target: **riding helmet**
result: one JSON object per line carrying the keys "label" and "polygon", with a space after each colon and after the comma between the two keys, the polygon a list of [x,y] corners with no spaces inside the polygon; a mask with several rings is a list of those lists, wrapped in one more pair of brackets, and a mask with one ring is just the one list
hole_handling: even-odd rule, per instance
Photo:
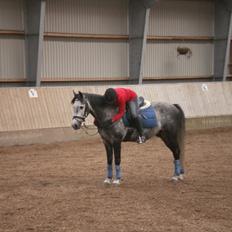
{"label": "riding helmet", "polygon": [[108,104],[115,104],[117,99],[117,95],[115,90],[112,88],[108,88],[105,92],[104,96],[105,100]]}

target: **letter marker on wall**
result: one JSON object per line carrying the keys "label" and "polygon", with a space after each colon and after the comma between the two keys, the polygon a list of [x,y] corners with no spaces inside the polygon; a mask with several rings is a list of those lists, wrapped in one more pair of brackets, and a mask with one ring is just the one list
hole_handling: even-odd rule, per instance
{"label": "letter marker on wall", "polygon": [[203,92],[208,91],[208,87],[207,84],[202,84],[201,88]]}
{"label": "letter marker on wall", "polygon": [[38,94],[36,90],[34,89],[30,89],[29,91],[28,89],[28,94],[30,98],[38,98]]}

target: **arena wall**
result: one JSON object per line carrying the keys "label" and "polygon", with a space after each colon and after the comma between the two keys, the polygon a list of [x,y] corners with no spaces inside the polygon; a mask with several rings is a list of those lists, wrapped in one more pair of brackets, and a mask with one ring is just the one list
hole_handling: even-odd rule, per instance
{"label": "arena wall", "polygon": [[[37,7],[28,0],[0,0],[0,58],[0,86],[26,86],[30,81],[38,86],[79,84],[83,82],[91,85],[95,82],[102,82],[112,81],[125,84],[129,82],[132,77],[130,63],[132,59],[130,49],[133,40],[131,32],[133,27],[130,23],[131,5],[129,0],[55,0],[35,1],[44,3]],[[211,0],[162,0],[155,3],[151,8],[147,25],[146,44],[144,51],[142,78],[144,82],[155,82],[171,80],[213,80],[214,72],[215,42],[215,2]],[[187,48],[191,50],[192,55],[179,55],[177,47]],[[32,43],[31,36],[36,38],[41,43],[31,50]],[[36,16],[36,12],[42,10],[41,16]],[[45,26],[36,27],[35,22]],[[38,63],[35,69],[33,63]],[[139,12],[135,12],[136,18]],[[225,32],[227,27],[223,26]],[[224,49],[220,48],[218,52]]]}
{"label": "arena wall", "polygon": [[[33,89],[27,88],[4,88],[0,89],[0,103],[1,107],[0,116],[0,146],[6,145],[58,141],[82,138],[84,135],[83,131],[75,133],[71,127],[72,107],[70,102],[73,96],[73,90],[86,92],[103,94],[106,88],[111,86],[75,86],[73,87],[43,87]],[[139,94],[152,101],[162,101],[180,104],[184,111],[187,119],[187,129],[200,129],[232,126],[232,82],[210,82],[208,83],[191,83],[169,84],[143,85],[133,85],[129,86]],[[90,116],[86,123],[91,126],[93,121]],[[93,129],[90,133],[97,131]]]}

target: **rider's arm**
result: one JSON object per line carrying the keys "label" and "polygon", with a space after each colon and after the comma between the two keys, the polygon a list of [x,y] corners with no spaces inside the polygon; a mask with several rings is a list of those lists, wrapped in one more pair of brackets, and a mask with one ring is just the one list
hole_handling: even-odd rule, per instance
{"label": "rider's arm", "polygon": [[112,118],[112,122],[114,122],[120,119],[121,119],[125,112],[126,103],[124,99],[123,99],[119,101],[118,104],[118,113]]}

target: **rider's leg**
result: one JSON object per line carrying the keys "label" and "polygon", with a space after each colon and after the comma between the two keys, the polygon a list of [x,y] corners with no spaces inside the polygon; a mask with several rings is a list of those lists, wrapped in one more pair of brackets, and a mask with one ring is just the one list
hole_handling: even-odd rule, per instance
{"label": "rider's leg", "polygon": [[138,107],[139,109],[137,99],[134,100],[129,102],[128,103],[129,109],[131,117],[134,123],[139,135],[138,142],[141,143],[145,142],[145,138],[144,136],[142,122],[139,116],[138,115]]}

